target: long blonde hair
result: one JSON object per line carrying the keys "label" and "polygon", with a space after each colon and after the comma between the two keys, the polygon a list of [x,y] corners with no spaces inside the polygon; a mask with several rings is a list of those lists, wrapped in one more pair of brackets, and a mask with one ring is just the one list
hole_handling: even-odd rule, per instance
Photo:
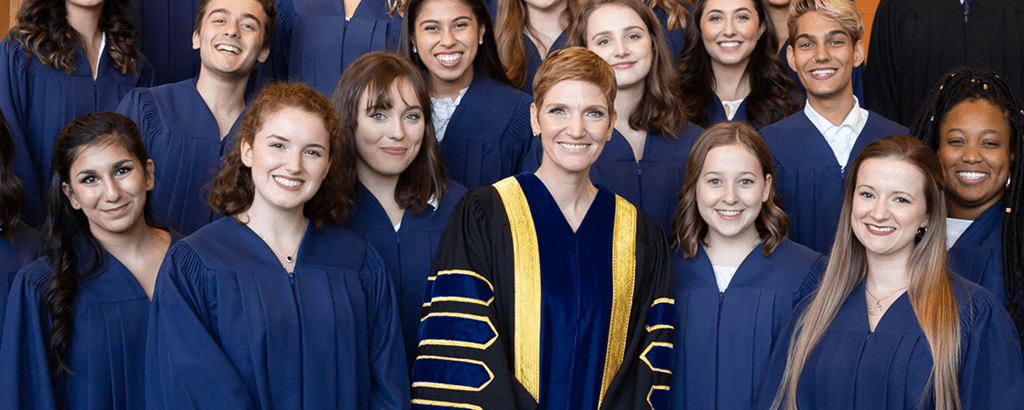
{"label": "long blonde hair", "polygon": [[915,138],[907,136],[892,136],[869,144],[853,162],[829,263],[820,284],[806,310],[800,316],[791,338],[786,367],[771,409],[795,410],[798,383],[806,361],[852,291],[867,276],[866,250],[853,233],[851,224],[852,202],[859,170],[865,160],[876,158],[894,159],[906,162],[916,167],[924,174],[928,224],[925,233],[916,240],[908,265],[910,282],[907,290],[912,306],[930,347],[934,363],[922,400],[932,391],[936,410],[957,410],[961,408],[958,385],[958,375],[960,348],[960,325],[957,308],[951,289],[951,280],[946,268],[945,224],[946,208],[943,194],[945,182],[937,155]]}

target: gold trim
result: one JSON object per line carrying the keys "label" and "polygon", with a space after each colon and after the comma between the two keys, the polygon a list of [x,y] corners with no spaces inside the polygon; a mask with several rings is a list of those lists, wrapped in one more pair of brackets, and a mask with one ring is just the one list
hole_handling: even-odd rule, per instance
{"label": "gold trim", "polygon": [[[663,329],[674,330],[674,324],[659,324],[654,326],[645,326],[646,330],[650,332]],[[651,310],[653,310],[654,306],[660,304],[670,304],[674,305],[674,298],[659,298],[654,301],[651,306]]]}
{"label": "gold trim", "polygon": [[650,400],[650,399],[652,395],[655,390],[663,390],[670,391],[670,386],[658,385],[653,385],[647,396],[647,402],[651,409],[654,410],[654,407]]}
{"label": "gold trim", "polygon": [[464,275],[474,277],[481,280],[486,284],[492,292],[492,297],[486,301],[479,299],[464,297],[454,296],[432,297],[430,301],[424,304],[424,307],[429,307],[435,302],[443,302],[447,301],[469,303],[485,306],[489,306],[494,301],[494,288],[490,281],[475,272],[467,270],[445,270],[437,273],[437,276],[444,275]]}
{"label": "gold trim", "polygon": [[540,369],[541,297],[541,285],[539,251],[536,232],[528,202],[520,185],[515,177],[508,177],[493,185],[500,195],[509,220],[512,239],[515,293],[514,298],[514,373],[517,380],[522,384],[535,400],[539,400]]}
{"label": "gold trim", "polygon": [[464,409],[473,410],[484,410],[479,406],[463,403],[455,403],[440,401],[429,400],[419,399],[413,399],[412,404],[424,405],[433,406],[444,406],[448,407]]}
{"label": "gold trim", "polygon": [[487,382],[477,388],[467,386],[428,382],[413,382],[410,387],[417,388],[422,387],[440,389],[477,392],[481,391],[489,385],[494,379],[494,375],[484,362],[476,360],[457,358],[427,355],[425,356],[420,356],[415,360],[428,359],[451,361],[467,363],[478,364],[486,371],[489,377]]}
{"label": "gold trim", "polygon": [[492,292],[494,291],[494,287],[488,279],[477,273],[473,271],[465,270],[443,270],[445,271],[440,271],[432,278],[436,278],[436,276],[445,275],[453,275],[457,274],[471,276],[477,278],[481,280],[488,285]]}
{"label": "gold trim", "polygon": [[[424,302],[422,305],[422,307],[426,308],[431,306],[431,302],[429,300],[428,302]],[[436,277],[436,275],[434,276],[430,276],[427,278],[427,282],[435,281]]]}
{"label": "gold trim", "polygon": [[485,344],[443,339],[425,339],[420,341],[418,346],[429,345],[452,346],[463,347],[484,350],[491,346],[496,341],[498,333],[496,329],[487,316],[472,315],[463,313],[445,312],[429,313],[420,320],[422,322],[433,316],[444,317],[456,317],[464,319],[475,320],[486,323],[491,329],[494,335]]}
{"label": "gold trim", "polygon": [[636,210],[634,206],[620,196],[616,195],[616,204],[613,237],[612,272],[613,289],[611,314],[609,327],[607,349],[598,407],[600,408],[607,390],[623,362],[634,290],[636,263]]}
{"label": "gold trim", "polygon": [[643,352],[640,356],[641,359],[652,371],[669,374],[672,374],[671,367],[667,370],[656,368],[651,364],[647,357],[647,355],[653,347],[657,346],[660,347],[667,347],[674,350],[674,346],[673,343],[661,342],[651,342]]}
{"label": "gold trim", "polygon": [[674,298],[658,298],[652,303],[652,307],[655,305],[665,303],[674,304]]}

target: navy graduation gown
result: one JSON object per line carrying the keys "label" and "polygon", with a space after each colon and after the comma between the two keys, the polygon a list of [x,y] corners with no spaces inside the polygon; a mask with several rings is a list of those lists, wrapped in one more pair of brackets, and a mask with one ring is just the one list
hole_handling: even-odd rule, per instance
{"label": "navy graduation gown", "polygon": [[15,172],[25,186],[27,197],[24,219],[31,225],[39,225],[42,221],[43,198],[49,183],[55,141],[61,130],[71,121],[85,114],[113,110],[127,92],[137,87],[147,87],[154,85],[154,70],[140,52],[137,64],[137,73],[123,76],[113,67],[109,50],[104,51],[98,63],[97,76],[94,81],[89,63],[83,51],[75,46],[76,71],[73,75],[45,65],[34,55],[30,58],[13,37],[7,36],[0,45],[0,108],[10,127],[17,151],[14,157]]}
{"label": "navy graduation gown", "polygon": [[774,343],[786,319],[799,301],[815,289],[827,262],[826,257],[788,239],[775,249],[770,258],[764,256],[762,243],[747,255],[724,293],[719,291],[711,262],[701,245],[695,258],[687,258],[678,252],[673,255],[676,309],[675,344],[681,347],[680,354],[676,355],[673,372],[673,409],[749,409],[755,398]]}
{"label": "navy graduation gown", "polygon": [[192,50],[192,39],[199,0],[146,0],[134,2],[140,23],[136,27],[139,31],[141,50],[149,59],[155,69],[156,77],[156,84],[165,84],[177,82],[192,78],[200,73],[201,61],[199,50]]}
{"label": "navy graduation gown", "polygon": [[[716,94],[712,94],[713,100],[711,104],[705,107],[705,114],[709,120],[708,128],[720,122],[729,120],[727,116],[721,100]],[[746,107],[747,101],[746,97],[737,109],[736,113],[733,117],[732,121],[747,121],[747,114]]]}
{"label": "navy graduation gown", "polygon": [[350,20],[346,21],[343,0],[277,0],[278,18],[271,50],[270,77],[281,80],[286,79],[306,83],[328,97],[332,95],[342,71],[358,58],[371,51],[397,51],[400,40],[403,20],[396,9],[390,17],[386,0],[362,0]]}
{"label": "navy graduation gown", "polygon": [[1002,237],[1004,213],[1004,203],[1001,199],[980,215],[959,238],[949,251],[948,261],[949,269],[965,278],[982,286],[989,290],[1004,307],[1008,302],[1003,276],[1002,245]]}
{"label": "navy graduation gown", "polygon": [[359,182],[357,200],[343,226],[361,236],[380,253],[398,294],[402,332],[404,336],[406,356],[410,371],[417,352],[417,329],[421,319],[424,290],[433,260],[452,211],[460,198],[467,192],[466,188],[456,182],[451,182],[447,193],[435,209],[429,205],[418,215],[407,209],[402,218],[400,229],[396,232],[386,212],[372,193]]}
{"label": "navy graduation gown", "polygon": [[252,231],[232,218],[221,218],[171,247],[158,277],[151,311],[147,347],[146,381],[147,409],[282,409],[301,408],[408,409],[409,390],[396,297],[380,256],[358,236],[344,229],[328,226],[320,233],[311,221],[299,246],[293,274],[287,274],[271,249]]}
{"label": "navy graduation gown", "polygon": [[772,153],[776,172],[775,182],[776,190],[791,221],[789,238],[818,252],[829,253],[834,239],[843,199],[848,167],[866,145],[890,135],[907,135],[908,129],[870,111],[866,124],[854,144],[847,167],[840,167],[832,150],[822,135],[802,110],[759,131]]}
{"label": "navy graduation gown", "polygon": [[[47,359],[50,342],[51,319],[44,306],[46,282],[52,274],[47,258],[41,258],[27,265],[16,277],[12,285],[0,351],[0,386],[4,386],[4,394],[0,395],[0,409],[141,409],[145,407],[144,386],[144,363],[150,302],[138,279],[119,261],[104,250],[99,270],[86,279],[80,279],[72,313],[73,327],[71,343],[65,357],[73,375],[64,374],[54,382],[51,378],[52,373]],[[81,236],[73,240],[82,270],[90,264],[90,250]],[[172,243],[181,238],[179,234],[171,233]]]}
{"label": "navy graduation gown", "polygon": [[[929,346],[906,293],[896,299],[881,318],[873,332],[869,328],[863,281],[849,295],[829,327],[807,359],[797,389],[797,406],[802,409],[859,409],[870,410],[933,408],[932,395],[924,394],[933,361]],[[963,410],[1005,408],[1024,399],[1024,369],[1016,329],[1008,314],[991,293],[985,289],[952,273],[952,289],[958,309],[961,332],[959,393]],[[809,298],[799,305],[784,327],[773,351],[755,409],[769,409],[782,377],[795,320],[809,302]]]}
{"label": "navy graduation gown", "polygon": [[630,408],[668,408],[672,350],[671,331],[673,309],[666,240],[657,222],[602,186],[580,225],[574,233],[542,182],[532,174],[521,174],[466,194],[455,209],[433,266],[424,299],[424,318],[419,330],[420,352],[413,368],[414,409],[433,409],[429,405],[465,408],[510,409],[597,409]]}
{"label": "navy graduation gown", "polygon": [[12,230],[12,236],[10,240],[0,234],[0,331],[2,331],[4,320],[4,314],[10,289],[15,276],[24,266],[36,258],[41,245],[39,233],[24,223],[20,221]]}
{"label": "navy graduation gown", "polygon": [[[865,102],[863,80],[863,71],[864,63],[853,68],[851,75],[853,93],[857,98],[860,106],[865,108]],[[806,90],[801,81],[797,72],[789,65],[788,58],[788,47],[791,43],[786,39],[779,53],[779,57],[785,66],[789,75],[799,89],[800,95],[805,95]]]}
{"label": "navy graduation gown", "polygon": [[[528,60],[528,73],[526,81],[521,90],[532,96],[533,90],[533,80],[539,68],[543,61],[540,56],[538,49],[536,45],[531,38],[524,33],[523,36],[524,47]],[[567,31],[563,31],[553,42],[549,49],[548,54],[565,47],[567,43]]]}
{"label": "navy graduation gown", "polygon": [[534,99],[529,95],[478,72],[449,121],[445,135],[440,144],[443,159],[451,179],[464,185],[470,189],[491,184],[522,171],[524,158],[529,152],[533,140],[530,119],[530,106]]}
{"label": "navy graduation gown", "polygon": [[222,141],[216,119],[197,90],[195,78],[148,89],[132,90],[116,109],[137,123],[149,156],[155,163],[155,185],[152,191],[150,206],[156,220],[186,235],[221,217],[207,205],[208,190],[204,187],[215,178],[220,167],[221,159],[234,148],[234,136],[241,121],[241,114],[230,132]]}
{"label": "navy graduation gown", "polygon": [[[682,51],[685,44],[685,33],[686,29],[682,27],[677,27],[673,30],[668,30],[668,13],[663,9],[659,7],[654,7],[653,10],[661,26],[670,55],[672,60],[678,68],[682,55]],[[692,6],[685,4],[686,10],[692,10]],[[684,15],[683,22],[687,21]],[[650,1],[644,1],[649,4]]]}

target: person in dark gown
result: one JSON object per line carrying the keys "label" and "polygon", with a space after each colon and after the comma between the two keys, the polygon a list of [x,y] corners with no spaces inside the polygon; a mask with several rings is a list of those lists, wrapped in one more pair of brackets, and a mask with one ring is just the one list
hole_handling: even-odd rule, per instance
{"label": "person in dark gown", "polygon": [[488,185],[521,171],[532,142],[529,118],[529,107],[533,100],[531,96],[515,87],[506,75],[500,59],[488,10],[483,0],[409,0],[404,29],[409,35],[401,47],[402,53],[417,65],[429,79],[433,127],[450,178],[470,188]]}
{"label": "person in dark gown", "polygon": [[867,107],[897,122],[909,127],[932,86],[951,70],[960,67],[968,67],[975,70],[990,69],[1004,75],[1016,94],[1024,94],[1024,25],[1020,24],[1024,11],[1024,2],[1013,0],[974,0],[966,1],[942,0],[881,0],[875,12],[870,41],[870,53],[864,75]]}
{"label": "person in dark gown", "polygon": [[276,15],[273,0],[201,0],[197,13],[202,16],[193,30],[192,45],[200,50],[202,64],[198,77],[152,88],[141,88],[129,92],[117,107],[118,112],[124,113],[138,124],[149,154],[154,161],[159,178],[153,192],[153,209],[156,220],[187,236],[221,216],[207,206],[206,197],[209,193],[205,188],[215,176],[223,158],[235,146],[234,133],[245,109],[245,95],[247,84],[256,63],[267,58]]}
{"label": "person in dark gown", "polygon": [[523,91],[532,95],[534,78],[539,67],[547,55],[566,46],[567,31],[579,14],[582,4],[579,0],[487,0],[489,9],[493,17],[496,38],[498,46],[497,50],[508,77],[512,83]]}
{"label": "person in dark gown", "polygon": [[796,69],[807,90],[807,102],[803,110],[760,130],[775,160],[777,190],[791,219],[790,239],[819,252],[827,253],[833,240],[841,207],[842,191],[848,175],[848,162],[857,156],[864,146],[885,136],[907,134],[905,128],[875,113],[859,107],[852,85],[851,71],[863,61],[864,51],[860,16],[852,2],[840,0],[819,3],[807,0],[794,0],[790,22],[794,25],[791,29],[789,64]]}
{"label": "person in dark gown", "polygon": [[266,72],[260,76],[268,79],[298,81],[308,84],[324,95],[330,95],[343,71],[355,60],[370,51],[395,51],[399,48],[406,0],[360,0],[354,1],[332,0],[276,0],[280,18],[274,32],[271,59],[265,66]]}
{"label": "person in dark gown", "polygon": [[435,259],[425,295],[418,356],[412,370],[414,406],[484,407],[489,409],[586,408],[668,408],[672,347],[672,298],[667,245],[660,223],[608,189],[591,184],[589,170],[613,132],[615,82],[612,68],[592,51],[573,46],[551,54],[538,71],[535,104],[531,109],[534,131],[540,134],[545,148],[544,161],[536,174],[525,173],[471,191],[458,203]]}
{"label": "person in dark gown", "polygon": [[788,218],[774,192],[774,170],[770,153],[757,131],[744,122],[723,122],[709,128],[695,142],[688,163],[687,182],[681,193],[672,232],[678,251],[673,254],[676,312],[674,345],[681,347],[673,365],[673,409],[749,409],[756,395],[773,346],[783,324],[798,301],[815,289],[826,262],[823,255],[787,239]]}
{"label": "person in dark gown", "polygon": [[135,0],[132,9],[138,30],[139,46],[155,69],[155,84],[159,85],[179,82],[197,76],[201,66],[200,53],[191,47],[191,32],[182,28],[194,25],[200,0]]}
{"label": "person in dark gown", "polygon": [[22,267],[36,258],[40,244],[39,233],[20,220],[25,204],[25,189],[14,172],[13,159],[15,152],[13,139],[4,118],[0,114],[0,332],[2,332],[4,315],[11,284],[16,274]]}
{"label": "person in dark gown", "polygon": [[950,269],[966,278],[987,288],[1010,313],[1016,324],[1019,333],[1024,334],[1024,221],[1020,213],[1024,208],[1024,190],[1017,181],[1024,181],[1024,167],[1018,165],[1024,156],[1024,106],[1011,85],[1003,76],[989,71],[978,71],[962,68],[951,72],[936,84],[914,123],[911,133],[937,152],[947,180],[947,244]]}
{"label": "person in dark gown", "polygon": [[55,140],[53,176],[48,197],[49,208],[45,225],[44,256],[23,268],[12,283],[0,346],[0,387],[0,409],[114,409],[144,408],[145,337],[154,282],[169,245],[181,237],[156,226],[147,208],[148,194],[154,182],[153,162],[148,159],[136,125],[129,119],[113,112],[87,114],[69,124]]}
{"label": "person in dark gown", "polygon": [[349,153],[355,157],[357,182],[356,188],[350,196],[353,200],[351,215],[342,225],[365,238],[380,254],[397,290],[405,349],[410,371],[417,352],[417,331],[421,317],[424,289],[443,232],[457,202],[467,190],[462,185],[447,178],[431,122],[427,81],[417,67],[400,55],[388,52],[371,52],[357,60],[342,76],[332,98],[332,103],[338,112]]}
{"label": "person in dark gown", "polygon": [[43,218],[43,199],[47,191],[52,167],[52,154],[56,138],[65,125],[84,114],[112,110],[127,92],[137,87],[148,87],[154,85],[154,70],[133,44],[134,28],[124,13],[128,0],[97,1],[85,3],[62,0],[25,0],[18,11],[16,22],[0,46],[0,106],[15,140],[15,170],[27,192],[24,220],[33,226],[40,226]]}
{"label": "person in dark gown", "polygon": [[803,99],[795,93],[795,85],[786,73],[784,63],[777,58],[776,28],[766,14],[765,0],[697,0],[687,22],[686,40],[680,67],[681,90],[689,121],[704,128],[725,120],[747,121],[756,128],[767,126],[797,111],[800,106],[794,101]]}
{"label": "person in dark gown", "polygon": [[654,12],[661,26],[672,62],[678,67],[682,54],[685,43],[685,36],[687,17],[693,6],[693,0],[643,0]]}
{"label": "person in dark gown", "polygon": [[150,316],[146,368],[147,409],[297,408],[406,409],[410,406],[408,376],[402,341],[398,303],[383,261],[375,250],[355,234],[337,226],[348,216],[355,171],[354,157],[342,142],[338,116],[330,102],[308,85],[281,83],[267,86],[255,99],[241,122],[237,144],[214,181],[209,205],[224,216],[171,247],[158,278]]}
{"label": "person in dark gown", "polygon": [[786,324],[771,357],[756,409],[826,408],[831,409],[979,409],[1002,408],[1024,401],[1024,368],[1017,334],[1010,316],[990,291],[948,270],[945,242],[946,203],[943,194],[945,180],[937,155],[914,137],[893,135],[868,145],[852,164],[837,235],[817,292],[800,303]]}

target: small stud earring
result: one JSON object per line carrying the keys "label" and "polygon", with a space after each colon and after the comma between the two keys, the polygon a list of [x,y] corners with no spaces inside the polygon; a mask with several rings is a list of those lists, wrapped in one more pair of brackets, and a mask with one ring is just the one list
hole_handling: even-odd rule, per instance
{"label": "small stud earring", "polygon": [[416,46],[413,46],[412,52],[415,53],[419,52],[418,51]]}
{"label": "small stud earring", "polygon": [[483,40],[481,38],[479,41],[478,39],[478,44],[481,45],[483,44]]}

